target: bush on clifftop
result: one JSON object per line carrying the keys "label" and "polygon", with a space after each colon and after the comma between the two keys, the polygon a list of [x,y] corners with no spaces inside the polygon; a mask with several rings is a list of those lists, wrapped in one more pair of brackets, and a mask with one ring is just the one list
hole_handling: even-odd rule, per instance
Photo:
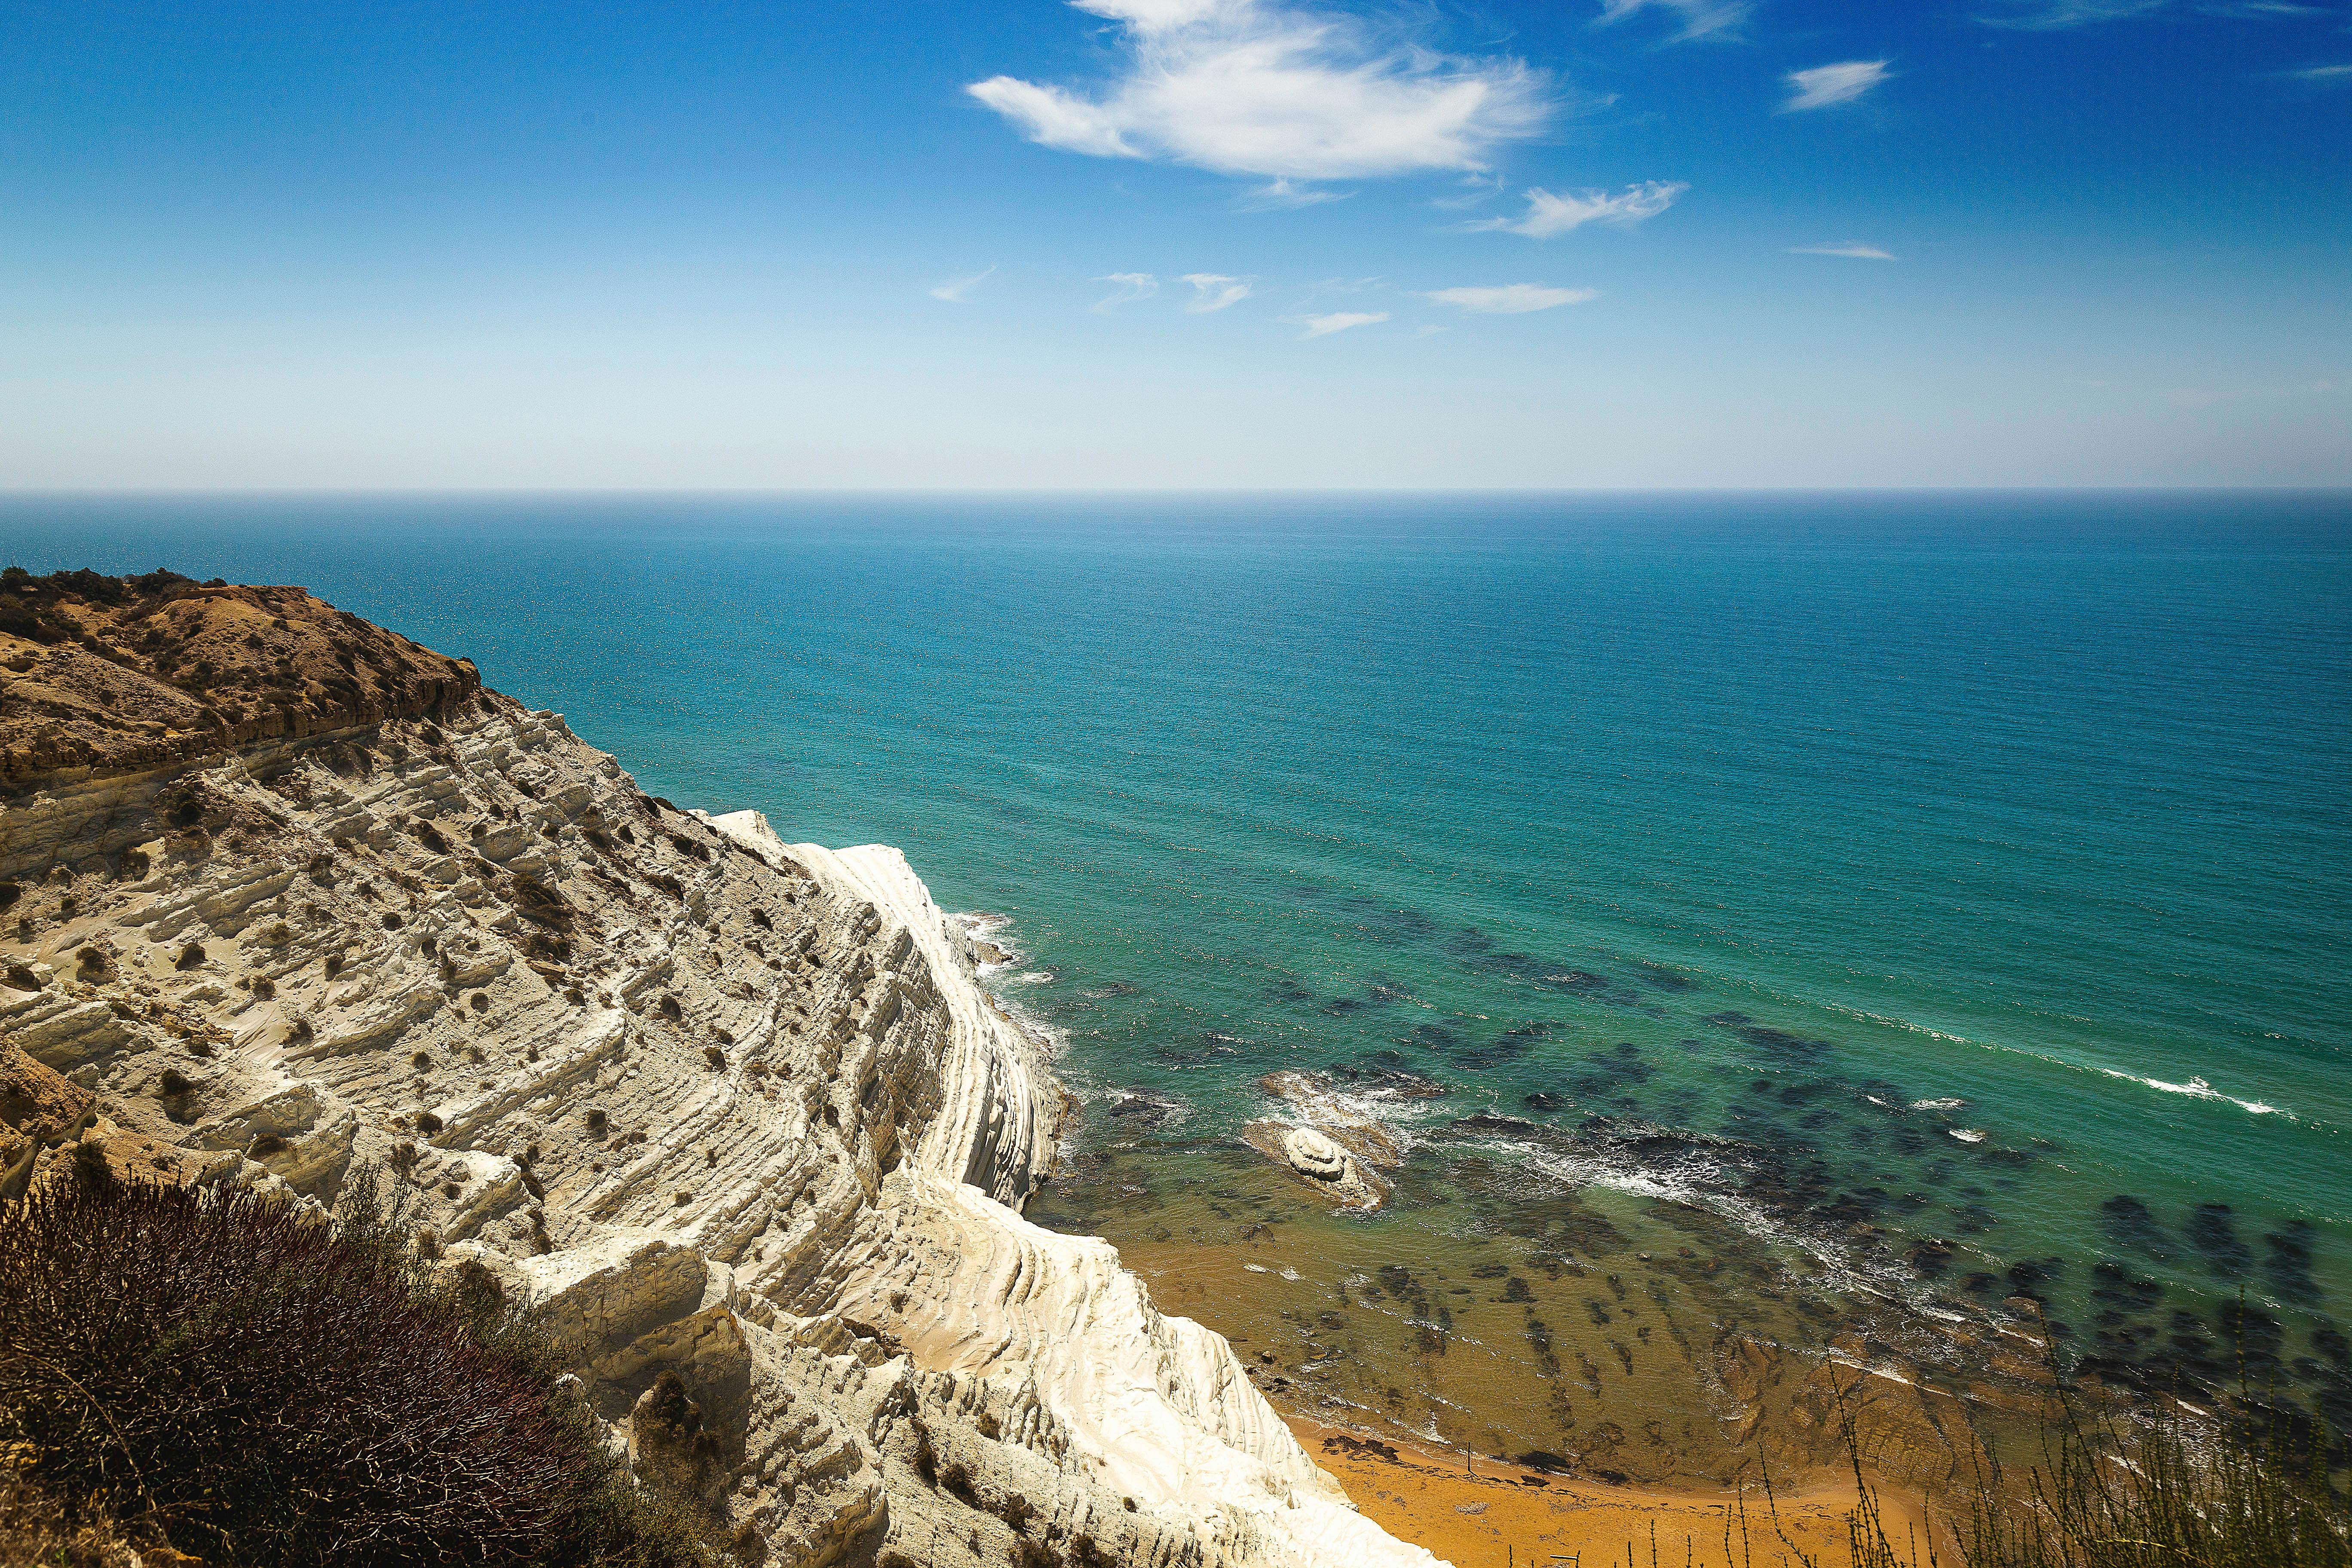
{"label": "bush on clifftop", "polygon": [[67,1521],[103,1515],[209,1562],[247,1565],[446,1563],[682,1568],[719,1563],[689,1515],[640,1489],[598,1440],[588,1413],[550,1397],[568,1356],[531,1319],[485,1297],[428,1286],[415,1267],[400,1215],[379,1206],[373,1171],[360,1171],[347,1192],[342,1226],[304,1220],[264,1197],[137,1184],[65,1183],[0,1213],[0,1442],[17,1496],[42,1498]]}

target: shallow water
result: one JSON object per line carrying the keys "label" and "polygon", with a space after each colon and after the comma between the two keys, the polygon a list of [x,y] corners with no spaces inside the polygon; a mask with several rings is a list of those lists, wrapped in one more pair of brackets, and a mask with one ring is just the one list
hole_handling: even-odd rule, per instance
{"label": "shallow water", "polygon": [[[1148,1255],[1196,1239],[1263,1251],[1217,1190],[1251,1192],[1343,1309],[1359,1348],[1306,1374],[1330,1394],[1453,1427],[1535,1447],[1556,1386],[1672,1373],[1666,1342],[1745,1311],[1795,1333],[1812,1276],[1920,1300],[2042,1297],[2072,1348],[2161,1378],[2248,1333],[2282,1379],[2352,1414],[2352,1365],[2334,1328],[2352,1293],[2352,1030],[2345,1007],[2352,902],[2352,503],[2341,496],[1927,496],[1828,498],[50,501],[0,502],[8,560],[303,583],[343,606],[478,660],[493,685],[555,710],[671,799],[765,809],[790,838],[901,844],[945,904],[1003,911],[1023,959],[1002,989],[1060,1038],[1064,1072],[1087,1101],[1071,1179],[1038,1212]],[[1417,1141],[1389,1215],[1333,1219],[1234,1140],[1270,1107],[1256,1080],[1283,1068],[1322,1069]],[[1570,1262],[1687,1247],[1732,1259],[1658,1315],[1647,1343],[1596,1320]],[[1259,1321],[1288,1283],[1231,1264],[1204,1317]],[[1344,1285],[1387,1264],[1414,1274],[1430,1315]],[[1486,1301],[1467,1269],[1500,1264],[1539,1300]],[[1465,1325],[1440,1359],[1422,1347],[1437,1305]]]}

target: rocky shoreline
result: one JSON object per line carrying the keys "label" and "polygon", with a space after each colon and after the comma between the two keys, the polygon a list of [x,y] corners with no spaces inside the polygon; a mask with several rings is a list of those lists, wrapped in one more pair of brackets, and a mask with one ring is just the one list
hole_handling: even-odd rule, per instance
{"label": "rocky shoreline", "polygon": [[[1108,1243],[1040,1230],[1018,1212],[1052,1167],[1063,1097],[1042,1051],[981,990],[978,952],[895,849],[786,845],[755,812],[707,817],[652,797],[556,716],[484,689],[475,672],[291,589],[206,585],[165,574],[9,578],[0,642],[0,1161],[11,1195],[97,1161],[140,1179],[257,1188],[323,1215],[361,1161],[399,1174],[441,1262],[540,1306],[582,1352],[573,1374],[636,1467],[692,1496],[750,1562],[1429,1564],[1354,1510],[1258,1393],[1224,1340],[1159,1310]],[[662,1417],[677,1383],[699,1414],[692,1433]]]}

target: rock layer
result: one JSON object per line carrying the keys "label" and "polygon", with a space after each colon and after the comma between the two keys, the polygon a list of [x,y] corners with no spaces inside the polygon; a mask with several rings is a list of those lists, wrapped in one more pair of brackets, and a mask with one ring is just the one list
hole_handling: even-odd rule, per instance
{"label": "rock layer", "polygon": [[[895,849],[786,846],[754,812],[707,818],[656,801],[556,717],[481,689],[467,668],[343,620],[297,590],[213,589],[194,614],[288,623],[325,639],[284,670],[305,703],[230,710],[217,689],[150,681],[222,716],[114,746],[104,731],[159,696],[126,664],[76,641],[47,642],[0,696],[0,731],[16,784],[0,801],[0,1148],[19,1187],[96,1160],[163,1179],[249,1184],[327,1208],[359,1160],[396,1173],[443,1263],[538,1303],[579,1351],[579,1389],[642,1471],[692,1494],[752,1560],[817,1563],[1431,1563],[1357,1515],[1252,1387],[1221,1338],[1158,1310],[1107,1244],[1040,1231],[1015,1211],[1051,1168],[1060,1094],[1043,1052],[979,988],[971,949]],[[312,679],[316,661],[379,672],[352,691]],[[57,658],[101,661],[119,673],[74,688]],[[93,592],[51,617],[93,626]]]}

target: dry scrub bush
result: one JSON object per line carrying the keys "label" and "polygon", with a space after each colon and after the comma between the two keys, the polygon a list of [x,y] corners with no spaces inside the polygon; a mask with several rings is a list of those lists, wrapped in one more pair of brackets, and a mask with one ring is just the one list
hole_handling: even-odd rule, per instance
{"label": "dry scrub bush", "polygon": [[217,1194],[152,1184],[63,1183],[0,1214],[0,1447],[13,1452],[27,1493],[56,1500],[59,1519],[79,1519],[95,1500],[210,1562],[256,1568],[394,1564],[679,1565],[716,1563],[689,1518],[637,1489],[598,1441],[585,1412],[550,1404],[551,1387],[570,1358],[533,1321],[485,1296],[429,1288],[410,1248],[404,1205],[380,1204],[374,1171],[362,1167],[348,1184],[339,1227],[239,1190]]}

